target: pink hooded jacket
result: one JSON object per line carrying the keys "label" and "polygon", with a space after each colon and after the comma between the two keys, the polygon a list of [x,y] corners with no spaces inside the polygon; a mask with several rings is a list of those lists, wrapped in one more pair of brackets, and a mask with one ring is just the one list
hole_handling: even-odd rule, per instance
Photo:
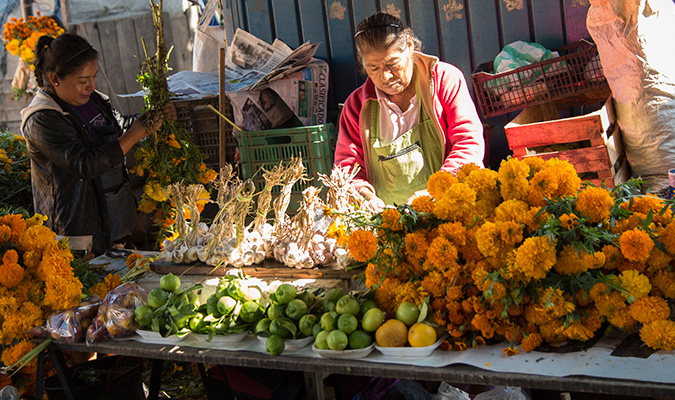
{"label": "pink hooded jacket", "polygon": [[[435,57],[416,52],[415,62],[420,91],[420,100],[426,110],[434,110],[430,114],[438,132],[442,132],[441,141],[445,147],[445,160],[440,170],[451,171],[472,162],[482,167],[484,152],[483,126],[470,95],[465,79],[461,71],[453,65],[440,61]],[[354,179],[353,184],[357,190],[367,187],[375,191],[369,180],[369,164],[366,160],[370,160],[370,147],[362,144],[369,143],[371,106],[377,101],[374,83],[368,78],[364,84],[353,92],[347,99],[342,110],[339,123],[339,135],[336,148],[334,165],[354,167],[357,163],[361,169]]]}

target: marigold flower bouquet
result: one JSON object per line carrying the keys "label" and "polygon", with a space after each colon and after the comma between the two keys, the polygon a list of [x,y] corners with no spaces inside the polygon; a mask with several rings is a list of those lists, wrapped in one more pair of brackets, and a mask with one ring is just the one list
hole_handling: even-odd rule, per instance
{"label": "marigold flower bouquet", "polygon": [[[156,243],[161,244],[165,238],[175,234],[175,205],[170,202],[166,191],[170,184],[180,182],[187,184],[210,184],[217,176],[217,172],[208,168],[204,162],[205,156],[195,144],[190,133],[183,124],[169,120],[164,120],[161,127],[143,142],[141,147],[134,154],[137,164],[130,172],[147,177],[143,194],[138,207],[139,211],[146,213],[153,213],[153,222],[161,228]],[[163,32],[162,13],[162,0],[157,4],[151,2],[157,45],[157,53],[151,56],[146,53],[146,61],[142,64],[137,79],[144,92],[145,112],[151,114],[159,112],[159,108],[170,100],[170,95],[166,74],[169,70],[168,61],[170,53],[166,48]],[[208,200],[210,195],[207,191],[203,197]],[[199,203],[202,210],[206,201]],[[152,116],[147,119],[153,121]]]}
{"label": "marigold flower bouquet", "polygon": [[[71,265],[73,257],[66,240],[55,241],[55,233],[42,224],[47,218],[37,214],[29,219],[17,214],[0,215],[0,254],[2,263],[0,265],[0,343],[3,347],[0,359],[6,368],[12,366],[36,346],[28,340],[28,330],[41,325],[49,312],[74,307],[79,303],[82,297],[82,283],[73,273]],[[35,359],[22,367],[12,378],[13,384],[24,393],[30,393],[33,389],[37,364]],[[0,381],[8,381],[9,377],[4,368],[0,375]]]}
{"label": "marigold flower bouquet", "polygon": [[670,202],[654,196],[639,194],[640,180],[632,180],[612,190],[589,186],[579,189],[582,183],[572,165],[557,159],[544,160],[535,157],[521,160],[510,158],[502,162],[498,172],[468,164],[456,173],[436,172],[428,181],[429,196],[415,200],[412,205],[387,209],[369,218],[354,218],[348,223],[351,230],[348,248],[354,259],[365,265],[365,285],[374,292],[377,305],[392,316],[402,301],[428,302],[432,309],[433,321],[447,330],[450,337],[444,342],[444,349],[462,350],[497,340],[509,342],[503,352],[510,354],[533,350],[543,343],[558,344],[568,341],[587,341],[604,330],[606,323],[625,332],[639,332],[640,339],[652,349],[675,350],[675,323],[671,318],[669,302],[675,297],[675,225]]}
{"label": "marigold flower bouquet", "polygon": [[3,37],[6,49],[10,54],[21,57],[22,62],[18,67],[12,85],[16,96],[20,97],[26,90],[29,77],[28,71],[32,71],[34,68],[32,64],[35,58],[35,46],[39,37],[46,35],[52,37],[56,37],[64,32],[63,28],[57,25],[56,21],[49,16],[41,16],[38,11],[36,16],[28,16],[25,20],[22,18],[13,18],[4,24]]}

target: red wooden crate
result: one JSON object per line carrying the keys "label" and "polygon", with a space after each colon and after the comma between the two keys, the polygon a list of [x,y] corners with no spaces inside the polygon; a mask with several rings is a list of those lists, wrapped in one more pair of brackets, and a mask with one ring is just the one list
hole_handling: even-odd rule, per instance
{"label": "red wooden crate", "polygon": [[614,111],[612,98],[610,97],[600,110],[581,116],[559,119],[547,120],[547,113],[543,112],[541,107],[527,108],[504,127],[509,147],[517,158],[538,156],[544,159],[555,158],[569,161],[584,181],[588,181],[600,187],[604,179],[605,187],[611,187],[624,182],[631,177],[629,165],[626,158],[620,131]]}

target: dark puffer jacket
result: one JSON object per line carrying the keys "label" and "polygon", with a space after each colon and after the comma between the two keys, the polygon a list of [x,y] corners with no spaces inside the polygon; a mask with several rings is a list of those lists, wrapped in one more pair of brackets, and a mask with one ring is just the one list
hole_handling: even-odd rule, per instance
{"label": "dark puffer jacket", "polygon": [[[102,254],[110,245],[110,235],[106,200],[100,175],[125,162],[124,155],[118,142],[96,147],[91,142],[87,127],[76,117],[68,112],[65,104],[55,96],[39,90],[29,106],[21,111],[22,120],[21,131],[26,140],[28,150],[31,161],[31,177],[35,212],[48,216],[46,225],[59,235],[68,236],[78,236],[93,235],[93,253]],[[91,97],[107,115],[109,119],[117,121],[120,134],[129,128],[134,118],[122,116],[112,108],[108,97],[98,92],[94,92]]]}

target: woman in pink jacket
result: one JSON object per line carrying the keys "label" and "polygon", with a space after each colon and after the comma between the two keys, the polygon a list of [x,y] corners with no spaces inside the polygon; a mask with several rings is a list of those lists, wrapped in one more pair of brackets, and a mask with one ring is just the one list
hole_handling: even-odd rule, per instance
{"label": "woman in pink jacket", "polygon": [[426,184],[429,177],[438,170],[452,171],[468,163],[474,163],[481,167],[484,153],[483,128],[462,73],[459,69],[432,56],[420,53],[421,43],[409,27],[404,27],[398,18],[384,13],[377,13],[360,22],[354,37],[359,60],[368,76],[367,81],[347,98],[340,118],[339,135],[335,156],[335,165],[353,167],[357,165],[361,168],[353,183],[371,208],[379,210],[386,205],[409,203],[418,196],[427,195]]}

